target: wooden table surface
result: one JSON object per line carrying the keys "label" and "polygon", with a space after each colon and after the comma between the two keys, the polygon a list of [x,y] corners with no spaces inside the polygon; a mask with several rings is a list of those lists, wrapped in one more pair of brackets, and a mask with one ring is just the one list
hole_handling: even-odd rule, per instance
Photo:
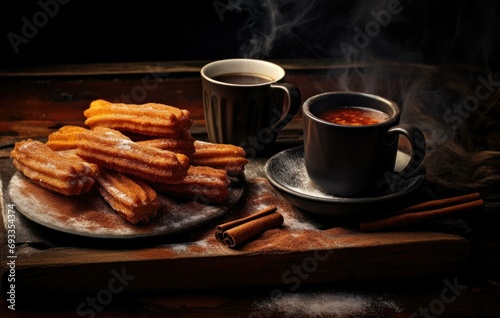
{"label": "wooden table surface", "polygon": [[[216,244],[208,238],[217,220],[191,233],[144,244],[133,242],[128,246],[97,241],[69,240],[65,236],[23,220],[18,223],[14,262],[9,256],[8,236],[4,227],[0,239],[2,247],[2,316],[53,317],[175,316],[184,317],[349,317],[487,317],[498,317],[500,313],[500,241],[489,221],[497,211],[494,202],[487,201],[488,218],[474,217],[472,232],[466,220],[459,219],[454,222],[429,224],[405,230],[376,233],[360,233],[348,225],[313,218],[315,224],[322,223],[315,231],[317,244],[306,247],[279,245],[274,239],[283,237],[275,231],[258,239],[269,244],[265,248],[246,246],[238,250],[211,249],[201,244]],[[6,192],[14,170],[9,154],[15,142],[29,138],[45,141],[50,133],[64,125],[83,125],[83,112],[92,100],[100,98],[130,103],[158,102],[188,109],[195,120],[191,132],[198,140],[206,140],[201,95],[200,68],[206,61],[84,65],[57,65],[28,69],[0,70],[0,154],[2,185],[2,219],[7,226],[12,203]],[[367,91],[391,98],[406,108],[402,121],[418,124],[427,136],[446,126],[439,109],[427,109],[423,112],[432,117],[434,110],[437,121],[422,119],[419,105],[436,99],[421,98],[415,91],[439,93],[446,107],[453,107],[454,101],[466,98],[489,73],[476,68],[452,65],[440,67],[386,63],[352,66],[338,65],[333,61],[318,60],[278,61],[287,71],[286,80],[297,84],[304,99],[322,92],[343,89]],[[280,134],[274,152],[302,144],[301,114]],[[266,182],[261,167],[269,157],[251,159],[248,170],[251,187]],[[310,220],[266,184],[269,197],[293,218]],[[284,231],[292,239],[309,230]],[[244,205],[227,218],[236,217],[249,207]],[[433,154],[440,143],[430,138]],[[11,294],[15,296],[15,311],[6,308],[13,303]],[[333,238],[329,245],[323,245],[326,238]],[[429,176],[437,176],[429,165]],[[246,200],[261,199],[250,194]]]}

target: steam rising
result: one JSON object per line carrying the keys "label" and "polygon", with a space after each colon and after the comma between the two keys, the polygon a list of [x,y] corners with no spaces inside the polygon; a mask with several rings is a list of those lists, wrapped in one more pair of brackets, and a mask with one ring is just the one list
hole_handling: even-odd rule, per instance
{"label": "steam rising", "polygon": [[229,9],[248,13],[249,19],[243,27],[238,33],[239,38],[245,40],[240,49],[242,56],[248,58],[265,58],[272,54],[277,41],[285,39],[300,42],[302,41],[300,34],[304,28],[307,29],[311,23],[317,21],[320,17],[320,10],[316,10],[318,5],[318,1],[277,0],[279,1],[268,0],[257,1],[234,0],[229,2]]}
{"label": "steam rising", "polygon": [[[398,10],[388,7],[388,0],[358,1],[339,1],[317,0],[308,1],[292,0],[262,0],[258,1],[230,0],[228,6],[229,11],[243,12],[248,16],[248,20],[238,32],[237,37],[241,41],[240,56],[250,58],[265,58],[270,56],[283,55],[287,57],[303,56],[312,57],[335,58],[344,60],[350,63],[372,58],[374,52],[380,50],[384,53],[397,51],[396,46],[385,38],[386,31],[404,20],[399,14],[404,10],[404,6],[396,0]],[[364,42],[356,47],[356,41],[360,33],[366,32]],[[372,21],[380,17],[386,20],[380,22]],[[365,30],[366,25],[378,28]],[[351,47],[350,51],[344,47]]]}
{"label": "steam rising", "polygon": [[500,3],[493,1],[458,1],[452,4],[433,1],[389,0],[345,0],[228,0],[228,11],[241,13],[247,20],[237,34],[240,45],[240,56],[250,58],[297,58],[309,57],[331,58],[347,64],[352,64],[382,60],[430,64],[454,62],[453,59],[468,59],[473,63],[487,66],[489,60],[500,61],[494,53],[500,49],[499,44],[495,41],[500,22],[496,17],[500,8]]}

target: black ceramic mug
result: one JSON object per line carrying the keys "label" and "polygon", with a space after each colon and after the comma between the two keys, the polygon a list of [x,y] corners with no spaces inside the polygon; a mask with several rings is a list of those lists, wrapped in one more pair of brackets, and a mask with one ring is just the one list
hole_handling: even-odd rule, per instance
{"label": "black ceramic mug", "polygon": [[[415,126],[407,124],[399,124],[400,118],[400,109],[393,101],[374,95],[357,92],[340,91],[320,94],[307,99],[303,105],[304,141],[304,155],[306,170],[311,181],[320,189],[329,194],[340,197],[357,197],[371,195],[385,187],[390,187],[393,180],[403,180],[412,177],[416,172],[421,170],[426,148],[425,138],[421,131]],[[411,146],[410,159],[405,168],[399,171],[394,171],[398,145],[399,135],[406,136]],[[347,115],[354,112],[352,108],[360,112],[362,120],[364,112],[381,114],[381,118],[372,123],[354,122],[342,122],[342,116],[350,120]],[[329,118],[325,117],[328,112],[341,112],[350,109],[350,113],[339,114]]]}
{"label": "black ceramic mug", "polygon": [[237,58],[215,61],[207,64],[201,70],[203,101],[204,111],[208,136],[211,142],[232,144],[243,147],[250,158],[266,153],[273,145],[279,132],[288,124],[299,111],[301,104],[301,95],[299,89],[293,84],[284,82],[285,70],[277,64],[266,61],[254,59]]}

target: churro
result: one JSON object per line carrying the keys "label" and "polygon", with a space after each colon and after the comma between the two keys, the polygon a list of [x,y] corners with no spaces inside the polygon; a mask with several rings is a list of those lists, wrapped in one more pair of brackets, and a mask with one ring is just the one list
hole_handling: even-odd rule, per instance
{"label": "churro", "polygon": [[202,166],[190,166],[187,175],[181,183],[177,184],[162,184],[152,183],[151,186],[159,192],[169,196],[184,198],[203,203],[223,203],[229,197],[229,187],[230,181],[225,170]]}
{"label": "churro", "polygon": [[56,151],[56,153],[64,157],[72,160],[77,161],[86,166],[90,169],[90,176],[95,179],[95,178],[99,173],[100,169],[98,165],[93,163],[90,163],[84,160],[76,154],[76,149],[69,149],[65,150],[60,150]]}
{"label": "churro", "polygon": [[88,162],[95,163],[103,167],[139,177],[147,181],[166,183],[178,183],[182,181],[187,174],[189,166],[189,158],[185,155],[136,143],[118,131],[113,129],[102,127],[97,127],[92,130],[84,131],[79,134],[79,140],[76,154]]}
{"label": "churro", "polygon": [[66,195],[77,195],[89,191],[95,183],[93,172],[91,168],[80,161],[65,157],[57,153],[40,141],[29,139],[16,143],[14,148],[10,153],[15,167],[27,177],[41,186],[50,190],[56,192]]}
{"label": "churro", "polygon": [[102,169],[96,179],[97,183],[97,189],[105,201],[121,216],[129,222],[133,224],[142,223],[146,223],[156,215],[160,204],[157,195],[156,191],[151,188],[148,184],[141,180],[135,180],[120,172],[106,169]]}
{"label": "churro", "polygon": [[227,171],[229,175],[234,176],[241,174],[244,170],[245,165],[249,162],[245,156],[245,152],[243,148],[229,144],[222,144],[194,141],[195,151],[190,157],[192,165],[209,166],[218,169],[223,169]]}
{"label": "churro", "polygon": [[83,127],[70,125],[67,125],[60,128],[56,131],[52,133],[48,136],[48,140],[46,143],[48,147],[55,151],[60,150],[76,149],[78,140],[78,134],[87,129]]}
{"label": "churro", "polygon": [[195,152],[194,144],[195,140],[190,133],[186,131],[181,134],[178,138],[159,138],[141,141],[137,141],[138,144],[146,145],[164,150],[168,150],[176,153],[180,153],[184,154],[189,157]]}
{"label": "churro", "polygon": [[157,103],[135,104],[113,103],[101,99],[92,101],[89,108],[83,112],[86,117],[85,124],[91,128],[100,127],[108,127],[123,132],[129,132],[144,135],[162,137],[177,138],[183,131],[187,131],[192,126],[192,120],[189,111],[171,106]]}

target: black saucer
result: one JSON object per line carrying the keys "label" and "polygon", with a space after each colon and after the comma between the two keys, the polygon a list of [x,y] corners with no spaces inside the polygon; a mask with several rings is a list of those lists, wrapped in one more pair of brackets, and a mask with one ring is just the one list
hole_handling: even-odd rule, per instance
{"label": "black saucer", "polygon": [[[282,195],[298,208],[310,213],[324,216],[344,218],[374,216],[379,213],[385,213],[384,208],[394,204],[419,187],[424,179],[424,169],[412,176],[403,180],[399,180],[386,189],[376,191],[372,194],[362,197],[337,197],[323,192],[314,186],[309,179],[304,164],[304,150],[303,145],[282,151],[270,158],[264,168],[267,179]],[[398,171],[404,167],[409,157],[406,153],[398,151],[395,170]]]}

